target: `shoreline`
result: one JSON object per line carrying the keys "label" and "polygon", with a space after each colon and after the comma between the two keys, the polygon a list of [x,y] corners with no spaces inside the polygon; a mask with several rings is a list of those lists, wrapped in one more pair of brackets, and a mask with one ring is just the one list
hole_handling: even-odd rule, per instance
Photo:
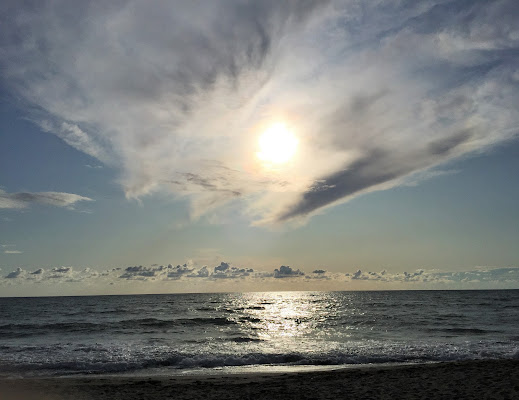
{"label": "shoreline", "polygon": [[351,367],[317,371],[238,373],[232,374],[137,376],[108,376],[104,375],[60,378],[56,377],[34,378],[0,378],[0,391],[2,400],[110,400],[165,399],[271,399],[395,399],[510,399],[519,398],[519,360],[505,359],[443,362],[437,363]]}

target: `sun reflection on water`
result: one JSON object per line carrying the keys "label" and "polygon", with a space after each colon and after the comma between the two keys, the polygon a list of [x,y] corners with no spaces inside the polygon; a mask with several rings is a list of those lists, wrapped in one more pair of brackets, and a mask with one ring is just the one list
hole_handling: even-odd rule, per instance
{"label": "sun reflection on water", "polygon": [[260,340],[275,342],[280,340],[301,337],[306,335],[315,334],[317,325],[325,320],[320,318],[316,318],[318,313],[323,311],[322,309],[325,305],[316,299],[315,302],[308,301],[308,297],[318,296],[319,295],[306,292],[283,292],[281,293],[253,293],[243,294],[240,300],[242,306],[236,308],[245,315],[241,320],[246,326],[254,332]]}

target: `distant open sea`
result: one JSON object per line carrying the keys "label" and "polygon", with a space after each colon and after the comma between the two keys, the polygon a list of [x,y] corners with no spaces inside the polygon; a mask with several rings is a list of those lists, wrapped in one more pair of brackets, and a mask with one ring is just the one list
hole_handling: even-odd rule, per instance
{"label": "distant open sea", "polygon": [[0,376],[54,376],[59,375],[131,373],[136,374],[169,374],[261,371],[308,366],[334,366],[499,358],[519,358],[519,290],[497,291],[407,291],[353,292],[296,292],[140,295],[118,296],[15,298],[0,298]]}

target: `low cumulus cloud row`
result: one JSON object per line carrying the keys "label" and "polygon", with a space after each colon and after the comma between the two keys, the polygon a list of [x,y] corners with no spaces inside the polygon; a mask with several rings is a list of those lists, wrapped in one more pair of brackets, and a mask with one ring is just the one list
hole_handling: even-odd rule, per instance
{"label": "low cumulus cloud row", "polygon": [[479,267],[471,271],[451,272],[419,269],[413,272],[392,273],[385,270],[378,272],[374,272],[358,270],[353,273],[336,273],[327,271],[323,269],[316,269],[310,272],[306,272],[287,266],[281,266],[271,271],[261,271],[250,268],[237,267],[222,261],[219,265],[211,268],[207,266],[197,267],[189,264],[175,265],[130,266],[125,268],[115,268],[99,271],[88,268],[84,269],[75,269],[71,267],[57,267],[47,270],[41,268],[31,271],[19,267],[0,278],[0,284],[10,284],[34,282],[45,282],[64,283],[68,282],[85,283],[103,282],[110,284],[120,283],[124,281],[159,282],[175,281],[192,282],[212,282],[224,280],[239,282],[248,281],[256,282],[279,281],[299,282],[303,284],[315,280],[349,283],[368,282],[386,284],[396,283],[403,284],[407,283],[443,285],[458,284],[478,285],[487,283],[494,284],[519,285],[519,267],[503,268]]}
{"label": "low cumulus cloud row", "polygon": [[[29,117],[44,130],[59,137],[69,145],[120,171],[119,180],[128,197],[139,197],[161,191],[189,197],[193,217],[232,201],[241,202],[243,213],[256,223],[277,223],[309,217],[320,210],[366,192],[390,188],[443,163],[517,137],[519,93],[519,4],[516,0],[384,2],[376,1],[361,4],[353,0],[283,1],[213,0],[201,6],[196,2],[125,2],[53,1],[21,2],[6,0],[0,18],[0,64],[3,86],[35,111]],[[301,139],[297,157],[284,168],[268,169],[255,158],[257,136],[275,122],[285,122]],[[3,204],[26,205],[26,199],[20,193],[2,199]]]}

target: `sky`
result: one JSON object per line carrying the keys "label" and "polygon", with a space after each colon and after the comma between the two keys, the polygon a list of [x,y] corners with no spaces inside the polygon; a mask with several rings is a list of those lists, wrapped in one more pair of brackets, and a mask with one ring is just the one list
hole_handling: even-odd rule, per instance
{"label": "sky", "polygon": [[372,1],[149,1],[7,1],[2,3],[0,33],[0,296],[277,290],[440,289],[519,288],[519,52],[519,4],[513,0],[480,1],[402,0]]}

